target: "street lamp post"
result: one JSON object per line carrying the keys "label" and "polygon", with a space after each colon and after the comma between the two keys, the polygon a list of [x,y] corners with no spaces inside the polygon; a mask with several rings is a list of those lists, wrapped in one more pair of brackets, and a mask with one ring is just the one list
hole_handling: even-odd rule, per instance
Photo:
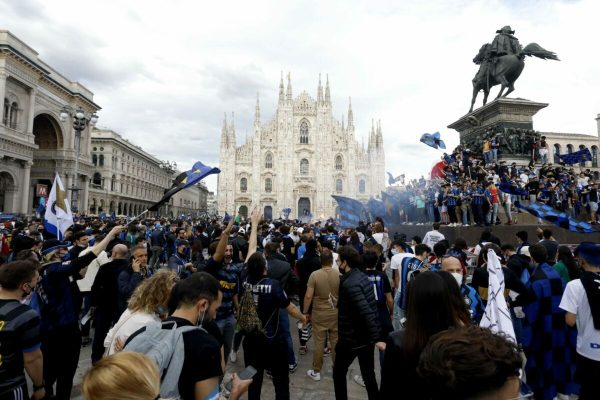
{"label": "street lamp post", "polygon": [[72,191],[71,204],[72,212],[77,213],[78,211],[78,200],[80,187],[78,187],[79,179],[78,173],[80,152],[81,133],[88,125],[95,126],[98,120],[98,116],[95,112],[87,116],[84,110],[80,107],[76,110],[69,106],[65,105],[60,115],[60,120],[65,123],[70,115],[73,119],[73,128],[75,131],[75,150],[76,152],[74,178],[73,183],[70,189]]}
{"label": "street lamp post", "polygon": [[[168,160],[164,161],[160,161],[160,167],[161,168],[168,173],[169,180],[168,182],[170,183],[172,176],[177,170],[177,163],[175,162],[171,162]],[[169,212],[168,214],[169,201],[165,202],[165,216],[167,216],[168,218]],[[169,188],[165,189],[168,190]]]}

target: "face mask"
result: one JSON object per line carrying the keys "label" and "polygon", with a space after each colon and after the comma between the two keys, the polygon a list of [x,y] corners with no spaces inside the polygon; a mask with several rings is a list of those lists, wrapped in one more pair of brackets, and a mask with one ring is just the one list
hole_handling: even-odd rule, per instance
{"label": "face mask", "polygon": [[399,253],[399,252],[398,250],[394,248],[394,249],[391,250],[392,254],[395,255]]}
{"label": "face mask", "polygon": [[462,284],[463,279],[463,275],[459,273],[453,272],[451,274],[457,282],[458,286],[460,287]]}

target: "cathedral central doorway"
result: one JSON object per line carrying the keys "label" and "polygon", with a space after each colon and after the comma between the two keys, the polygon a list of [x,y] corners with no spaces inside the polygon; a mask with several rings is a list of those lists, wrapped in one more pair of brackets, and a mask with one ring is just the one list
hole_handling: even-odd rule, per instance
{"label": "cathedral central doorway", "polygon": [[300,197],[298,203],[298,218],[301,219],[306,219],[306,218],[310,219],[311,212],[311,208],[310,199],[305,197]]}
{"label": "cathedral central doorway", "polygon": [[264,219],[270,220],[271,218],[272,220],[272,207],[270,206],[265,206],[263,211]]}

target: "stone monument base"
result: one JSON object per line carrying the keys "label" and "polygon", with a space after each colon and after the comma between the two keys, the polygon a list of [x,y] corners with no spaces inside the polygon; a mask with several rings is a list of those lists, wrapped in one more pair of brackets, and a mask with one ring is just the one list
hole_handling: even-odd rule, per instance
{"label": "stone monument base", "polygon": [[548,106],[548,103],[541,103],[519,98],[499,98],[465,115],[447,127],[459,132],[461,146],[470,149],[473,154],[482,154],[482,146],[484,141],[495,137],[500,146],[498,158],[509,163],[516,162],[520,164],[527,163],[531,160],[534,149],[539,141],[539,133],[534,131],[532,117],[540,110]]}

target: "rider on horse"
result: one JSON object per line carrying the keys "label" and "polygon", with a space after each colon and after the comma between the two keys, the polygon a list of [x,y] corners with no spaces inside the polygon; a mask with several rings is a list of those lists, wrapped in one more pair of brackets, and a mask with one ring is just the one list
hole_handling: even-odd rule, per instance
{"label": "rider on horse", "polygon": [[522,48],[517,38],[513,34],[515,33],[510,26],[506,26],[501,29],[496,31],[497,34],[491,45],[489,43],[485,45],[485,50],[476,57],[473,61],[476,64],[481,65],[481,67],[473,80],[475,82],[482,80],[485,82],[489,76],[488,74],[494,74],[494,67],[498,60],[498,58],[504,55],[515,55],[518,57],[521,53]]}

